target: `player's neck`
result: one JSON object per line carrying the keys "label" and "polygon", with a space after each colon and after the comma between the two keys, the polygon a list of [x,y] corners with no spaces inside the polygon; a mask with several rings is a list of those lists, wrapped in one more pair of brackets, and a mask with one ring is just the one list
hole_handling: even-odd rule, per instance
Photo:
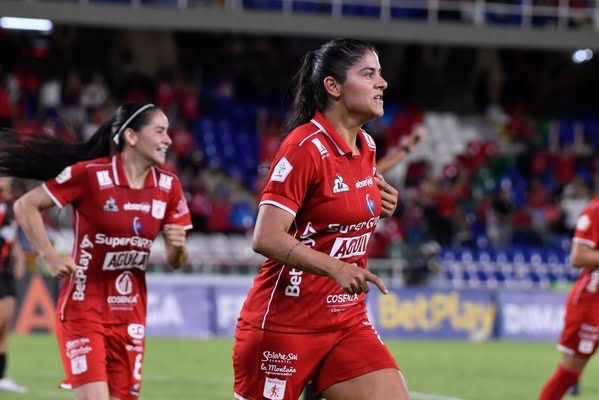
{"label": "player's neck", "polygon": [[357,143],[357,135],[361,128],[362,124],[353,119],[351,116],[332,107],[328,110],[324,111],[323,113],[329,122],[334,128],[337,133],[344,139],[354,154],[359,154],[360,152]]}
{"label": "player's neck", "polygon": [[144,187],[146,178],[150,170],[151,166],[147,161],[138,156],[133,152],[124,150],[121,154],[122,163],[124,172],[128,180],[129,186],[134,189],[140,189]]}

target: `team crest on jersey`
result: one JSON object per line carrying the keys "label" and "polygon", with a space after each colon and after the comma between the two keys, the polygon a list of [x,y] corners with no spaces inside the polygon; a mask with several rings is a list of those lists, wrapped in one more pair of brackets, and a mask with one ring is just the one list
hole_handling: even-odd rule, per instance
{"label": "team crest on jersey", "polygon": [[152,202],[152,209],[151,213],[152,217],[157,218],[155,219],[160,219],[164,218],[165,214],[166,206],[166,202],[165,202],[158,200],[153,199]]}
{"label": "team crest on jersey", "polygon": [[115,281],[115,287],[117,291],[120,295],[130,295],[133,290],[133,283],[131,278],[133,275],[133,273],[129,271],[125,271],[118,276]]}
{"label": "team crest on jersey", "polygon": [[263,396],[268,399],[275,400],[283,400],[285,392],[286,385],[286,381],[273,378],[266,377],[266,379],[263,392]]}
{"label": "team crest on jersey", "polygon": [[337,193],[349,191],[349,187],[344,181],[343,183],[343,179],[341,175],[337,174],[335,179],[334,182],[333,189],[333,193]]}
{"label": "team crest on jersey", "polygon": [[61,172],[59,174],[55,179],[58,184],[62,184],[70,179],[72,175],[71,166],[68,166]]}
{"label": "team crest on jersey", "polygon": [[107,212],[117,212],[120,210],[119,209],[114,198],[113,197],[109,197],[106,201],[104,205],[103,210]]}
{"label": "team crest on jersey", "polygon": [[104,170],[102,171],[97,171],[96,174],[99,186],[102,188],[113,186],[113,183],[108,171]]}
{"label": "team crest on jersey", "polygon": [[291,171],[293,167],[289,161],[284,157],[275,165],[270,180],[273,181],[284,182]]}

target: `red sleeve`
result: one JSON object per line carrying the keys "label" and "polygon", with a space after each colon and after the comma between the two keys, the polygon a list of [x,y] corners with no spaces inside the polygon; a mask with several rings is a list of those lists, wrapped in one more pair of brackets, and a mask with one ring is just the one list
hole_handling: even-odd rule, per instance
{"label": "red sleeve", "polygon": [[175,224],[182,225],[187,230],[192,228],[191,218],[186,199],[179,180],[175,177],[173,180],[172,190],[171,190],[163,224]]}
{"label": "red sleeve", "polygon": [[86,177],[87,173],[84,163],[79,163],[66,167],[61,173],[54,178],[42,184],[42,186],[58,207],[62,208],[66,205],[77,201],[81,199],[87,191],[87,181]]}
{"label": "red sleeve", "polygon": [[291,213],[294,217],[301,206],[307,193],[316,175],[316,165],[307,146],[292,143],[285,145],[279,149],[270,172],[268,181],[264,189],[260,205],[267,204],[273,205]]}
{"label": "red sleeve", "polygon": [[592,248],[597,248],[597,244],[599,243],[599,213],[596,205],[591,205],[584,210],[579,217],[577,222],[573,240],[574,242],[582,244]]}

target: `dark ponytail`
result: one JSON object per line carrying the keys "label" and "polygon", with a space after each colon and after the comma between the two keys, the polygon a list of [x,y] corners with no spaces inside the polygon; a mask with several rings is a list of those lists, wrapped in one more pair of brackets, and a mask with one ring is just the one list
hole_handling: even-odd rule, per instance
{"label": "dark ponytail", "polygon": [[286,133],[307,122],[312,118],[317,110],[323,111],[327,108],[329,98],[324,86],[324,79],[329,75],[341,84],[345,82],[348,69],[360,60],[368,50],[376,52],[376,48],[370,44],[356,39],[335,39],[324,44],[317,50],[308,52],[304,57],[302,65],[293,80],[293,100],[291,113],[284,128]]}
{"label": "dark ponytail", "polygon": [[145,104],[127,103],[118,108],[114,116],[104,124],[85,142],[69,143],[59,139],[38,134],[25,134],[13,131],[0,131],[0,176],[10,176],[28,179],[47,180],[56,176],[66,167],[80,161],[109,156],[114,152],[120,152],[124,146],[124,140],[118,140],[118,145],[113,139],[117,133],[121,136],[125,128],[130,128],[137,131],[148,123],[152,112],[156,110],[155,106],[148,107],[137,114],[123,127],[124,123],[128,121],[135,113],[145,106]]}

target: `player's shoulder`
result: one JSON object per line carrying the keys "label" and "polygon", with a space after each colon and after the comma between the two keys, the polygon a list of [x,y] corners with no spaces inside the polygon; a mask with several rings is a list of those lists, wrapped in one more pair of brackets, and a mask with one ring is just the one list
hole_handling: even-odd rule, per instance
{"label": "player's shoulder", "polygon": [[590,201],[585,210],[586,213],[591,213],[595,215],[599,216],[599,196],[596,196]]}
{"label": "player's shoulder", "polygon": [[111,157],[102,157],[89,160],[80,161],[72,165],[74,168],[95,169],[109,168],[112,164],[112,160]]}
{"label": "player's shoulder", "polygon": [[309,153],[318,158],[326,158],[333,149],[325,131],[319,126],[312,121],[310,121],[292,130],[282,143],[281,148],[283,149],[292,148],[296,151]]}
{"label": "player's shoulder", "polygon": [[156,179],[157,185],[160,189],[170,192],[171,188],[176,187],[181,187],[181,185],[178,176],[173,172],[158,166],[154,166],[153,168],[156,175]]}

